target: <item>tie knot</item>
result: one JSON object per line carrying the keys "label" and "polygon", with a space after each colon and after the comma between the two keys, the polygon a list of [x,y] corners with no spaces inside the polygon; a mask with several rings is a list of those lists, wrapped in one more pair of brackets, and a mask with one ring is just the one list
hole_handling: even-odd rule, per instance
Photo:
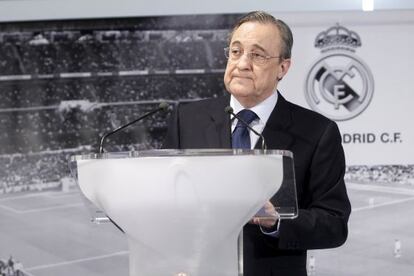
{"label": "tie knot", "polygon": [[[258,118],[257,114],[256,113],[252,111],[247,109],[244,109],[237,113],[238,116],[248,124],[249,124],[254,121],[254,120]],[[244,124],[240,121],[238,121],[237,126],[243,126]]]}

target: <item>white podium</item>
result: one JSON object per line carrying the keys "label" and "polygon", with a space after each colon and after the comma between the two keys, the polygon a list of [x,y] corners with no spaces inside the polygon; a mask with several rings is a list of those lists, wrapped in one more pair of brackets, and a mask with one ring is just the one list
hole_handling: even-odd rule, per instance
{"label": "white podium", "polygon": [[72,160],[72,167],[76,166],[77,178],[81,190],[88,200],[101,210],[124,231],[128,240],[130,256],[130,276],[239,276],[237,238],[243,227],[280,188],[284,176],[283,159],[292,157],[290,152],[271,150],[229,150],[162,150],[94,155],[75,156]]}

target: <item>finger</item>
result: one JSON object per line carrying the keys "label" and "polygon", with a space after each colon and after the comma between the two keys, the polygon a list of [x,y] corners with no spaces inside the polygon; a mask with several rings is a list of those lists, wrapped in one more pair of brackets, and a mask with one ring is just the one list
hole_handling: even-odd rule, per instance
{"label": "finger", "polygon": [[265,203],[264,208],[266,213],[273,216],[277,213],[273,204],[269,201]]}
{"label": "finger", "polygon": [[262,220],[260,223],[261,226],[267,227],[271,227],[275,225],[276,224],[276,220]]}
{"label": "finger", "polygon": [[252,220],[254,224],[269,228],[275,225],[277,221],[277,219],[271,218],[253,218]]}
{"label": "finger", "polygon": [[263,227],[269,228],[273,227],[276,223],[274,222],[266,222],[260,225],[264,226]]}

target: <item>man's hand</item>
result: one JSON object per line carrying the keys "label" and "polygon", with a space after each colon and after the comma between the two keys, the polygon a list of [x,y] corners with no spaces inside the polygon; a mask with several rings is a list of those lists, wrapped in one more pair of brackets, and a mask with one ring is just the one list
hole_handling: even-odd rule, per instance
{"label": "man's hand", "polygon": [[269,201],[265,203],[265,204],[260,210],[250,221],[250,223],[258,225],[266,228],[270,228],[276,225],[276,224],[280,217],[272,203]]}

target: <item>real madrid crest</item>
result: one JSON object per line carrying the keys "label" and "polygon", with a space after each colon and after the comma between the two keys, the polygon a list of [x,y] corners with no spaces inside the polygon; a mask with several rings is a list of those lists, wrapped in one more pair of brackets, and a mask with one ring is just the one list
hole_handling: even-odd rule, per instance
{"label": "real madrid crest", "polygon": [[359,115],[366,109],[372,99],[374,87],[374,83],[372,75],[367,65],[359,58],[354,53],[356,48],[361,46],[361,40],[358,34],[338,24],[319,34],[315,40],[315,47],[320,48],[322,55],[313,65],[310,70],[306,79],[305,88],[305,95],[308,103],[312,109],[334,120],[347,120]]}

